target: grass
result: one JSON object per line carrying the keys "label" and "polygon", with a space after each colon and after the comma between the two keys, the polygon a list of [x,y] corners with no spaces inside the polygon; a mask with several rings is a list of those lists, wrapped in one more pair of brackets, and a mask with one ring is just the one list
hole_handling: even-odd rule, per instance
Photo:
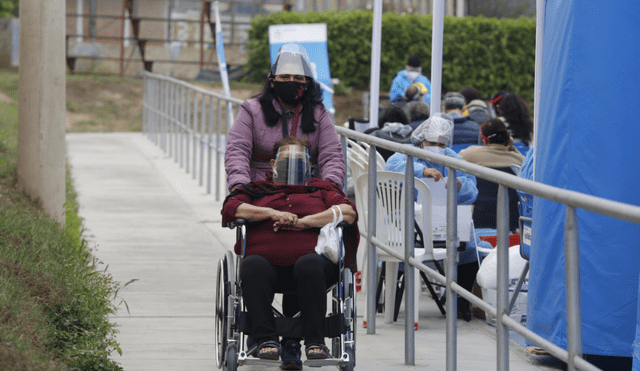
{"label": "grass", "polygon": [[[63,227],[47,216],[36,203],[32,202],[17,186],[17,155],[18,107],[16,102],[8,104],[0,103],[0,370],[121,370],[120,366],[109,358],[112,351],[122,353],[115,337],[117,331],[107,318],[118,309],[114,303],[120,286],[106,271],[101,270],[82,236],[82,220],[78,218],[76,196],[67,170],[66,222]],[[0,70],[0,90],[17,102],[17,75]]]}

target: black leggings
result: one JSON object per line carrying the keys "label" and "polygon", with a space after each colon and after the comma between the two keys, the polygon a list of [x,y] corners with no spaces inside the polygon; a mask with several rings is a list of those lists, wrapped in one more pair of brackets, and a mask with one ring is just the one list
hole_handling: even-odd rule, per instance
{"label": "black leggings", "polygon": [[260,255],[250,255],[244,258],[241,267],[240,274],[243,296],[252,330],[252,336],[258,344],[268,340],[278,340],[272,309],[272,303],[276,292],[291,291],[296,293],[301,314],[303,333],[305,344],[325,344],[323,329],[323,320],[326,314],[327,300],[327,288],[337,281],[338,267],[325,257],[316,253],[310,253],[299,258],[293,266],[276,266]]}

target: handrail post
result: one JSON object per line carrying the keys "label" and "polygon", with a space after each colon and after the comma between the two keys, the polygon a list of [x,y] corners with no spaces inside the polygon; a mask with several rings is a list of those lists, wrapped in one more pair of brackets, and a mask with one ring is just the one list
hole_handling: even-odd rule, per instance
{"label": "handrail post", "polygon": [[216,201],[220,201],[220,184],[221,162],[220,158],[222,153],[222,149],[220,147],[221,139],[222,119],[221,102],[220,98],[217,98],[216,109],[217,113],[216,144],[216,177],[217,181],[216,188]]}
{"label": "handrail post", "polygon": [[186,96],[189,92],[186,92],[186,88],[182,85],[180,96],[181,94],[180,103],[180,119],[181,117],[180,128],[181,126],[180,135],[179,158],[180,168],[184,167],[184,146],[186,122]]}
{"label": "handrail post", "polygon": [[578,227],[576,211],[574,207],[567,206],[565,224],[565,264],[566,286],[567,326],[567,331],[568,371],[575,371],[576,367],[574,361],[576,356],[582,357],[581,326],[580,285],[579,257],[578,238]]}
{"label": "handrail post", "polygon": [[179,153],[179,136],[180,114],[180,108],[179,85],[175,85],[173,97],[174,103],[174,111],[173,115],[174,121],[174,147],[175,145],[174,154],[174,160],[177,164]]}
{"label": "handrail post", "polygon": [[148,74],[143,74],[143,89],[142,100],[143,104],[142,115],[142,132],[148,136],[149,136],[147,118],[148,120],[148,93],[149,85],[148,87],[149,79]]}
{"label": "handrail post", "polygon": [[[343,183],[343,191],[346,195],[348,190],[347,177],[347,144],[346,139],[343,135],[339,136],[342,149],[343,161],[345,165],[345,169]],[[354,188],[355,186],[355,179],[353,179],[354,183]]]}
{"label": "handrail post", "polygon": [[447,191],[447,197],[446,202],[447,210],[446,214],[447,228],[446,248],[447,250],[445,270],[446,280],[446,371],[455,371],[457,367],[457,295],[451,288],[452,282],[457,281],[457,275],[458,251],[459,242],[457,234],[457,179],[456,170],[452,168],[448,168]]}
{"label": "handrail post", "polygon": [[[407,156],[405,172],[405,179],[403,192],[405,199],[404,209],[405,219],[404,225],[400,226],[404,229],[404,251],[405,311],[405,365],[415,365],[415,325],[418,321],[419,313],[415,311],[415,301],[417,300],[414,296],[416,283],[414,278],[414,267],[409,263],[410,257],[414,257],[415,232],[414,227],[414,174],[413,157]],[[393,310],[391,303],[387,303],[387,310]],[[387,272],[388,276],[392,272]]]}
{"label": "handrail post", "polygon": [[376,224],[376,199],[377,177],[377,162],[376,149],[375,145],[371,145],[369,149],[368,174],[368,188],[367,201],[368,207],[367,246],[368,250],[367,273],[367,298],[367,334],[375,334],[376,298],[376,282],[377,260],[376,248],[372,243],[372,238],[375,234]]}
{"label": "handrail post", "polygon": [[509,211],[508,188],[499,184],[497,199],[497,278],[496,314],[497,366],[497,371],[506,371],[509,367],[509,344],[508,327],[502,321],[502,316],[507,312],[509,296]]}
{"label": "handrail post", "polygon": [[204,167],[204,153],[206,149],[205,144],[206,116],[206,102],[207,100],[205,95],[203,94],[201,98],[201,115],[200,136],[199,140],[200,144],[199,148],[200,150],[200,161],[198,178],[199,180],[199,186],[203,186],[204,177],[203,179]]}
{"label": "handrail post", "polygon": [[197,145],[198,137],[198,92],[194,91],[193,108],[193,116],[192,139],[192,179],[196,179],[197,167],[197,157],[198,143]]}
{"label": "handrail post", "polygon": [[[213,101],[213,96],[209,96],[209,122],[207,144],[207,160],[208,164],[207,179],[207,194],[212,194],[212,175],[213,147],[212,145],[213,141],[213,124],[214,120]],[[216,177],[216,182],[217,180],[219,184],[219,178]]]}

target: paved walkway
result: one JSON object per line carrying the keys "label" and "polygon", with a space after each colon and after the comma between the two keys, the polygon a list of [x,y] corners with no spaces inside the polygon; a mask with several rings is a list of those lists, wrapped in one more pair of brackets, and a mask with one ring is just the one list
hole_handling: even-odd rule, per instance
{"label": "paved walkway", "polygon": [[[234,244],[235,232],[221,227],[220,203],[203,187],[141,133],[109,133],[104,134],[67,134],[68,158],[80,207],[79,214],[85,220],[86,236],[98,257],[117,281],[124,283],[136,279],[117,296],[128,304],[129,312],[123,302],[113,320],[118,326],[117,340],[122,344],[123,356],[113,355],[126,371],[215,370],[214,339],[214,301],[216,266],[218,259]],[[357,370],[390,370],[413,369],[445,370],[445,321],[431,300],[425,297],[420,302],[420,329],[416,333],[416,366],[404,366],[404,321],[402,312],[396,324],[385,324],[381,315],[377,317],[376,335],[367,335],[359,319],[357,339]],[[458,320],[458,370],[496,370],[495,330],[483,321],[475,319],[468,323]],[[532,356],[519,344],[513,341],[509,358],[511,369],[521,371],[558,369],[551,359]],[[264,370],[263,366],[242,366],[240,370]],[[364,299],[361,295],[357,302],[361,315],[364,310]]]}

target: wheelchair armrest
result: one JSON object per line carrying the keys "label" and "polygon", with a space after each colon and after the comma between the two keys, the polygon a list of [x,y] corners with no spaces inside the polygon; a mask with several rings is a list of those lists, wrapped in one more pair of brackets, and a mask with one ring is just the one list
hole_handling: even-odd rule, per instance
{"label": "wheelchair armrest", "polygon": [[233,229],[237,226],[244,225],[246,225],[246,220],[244,219],[236,219],[234,222],[230,223],[225,223],[223,220],[222,225],[222,227]]}

